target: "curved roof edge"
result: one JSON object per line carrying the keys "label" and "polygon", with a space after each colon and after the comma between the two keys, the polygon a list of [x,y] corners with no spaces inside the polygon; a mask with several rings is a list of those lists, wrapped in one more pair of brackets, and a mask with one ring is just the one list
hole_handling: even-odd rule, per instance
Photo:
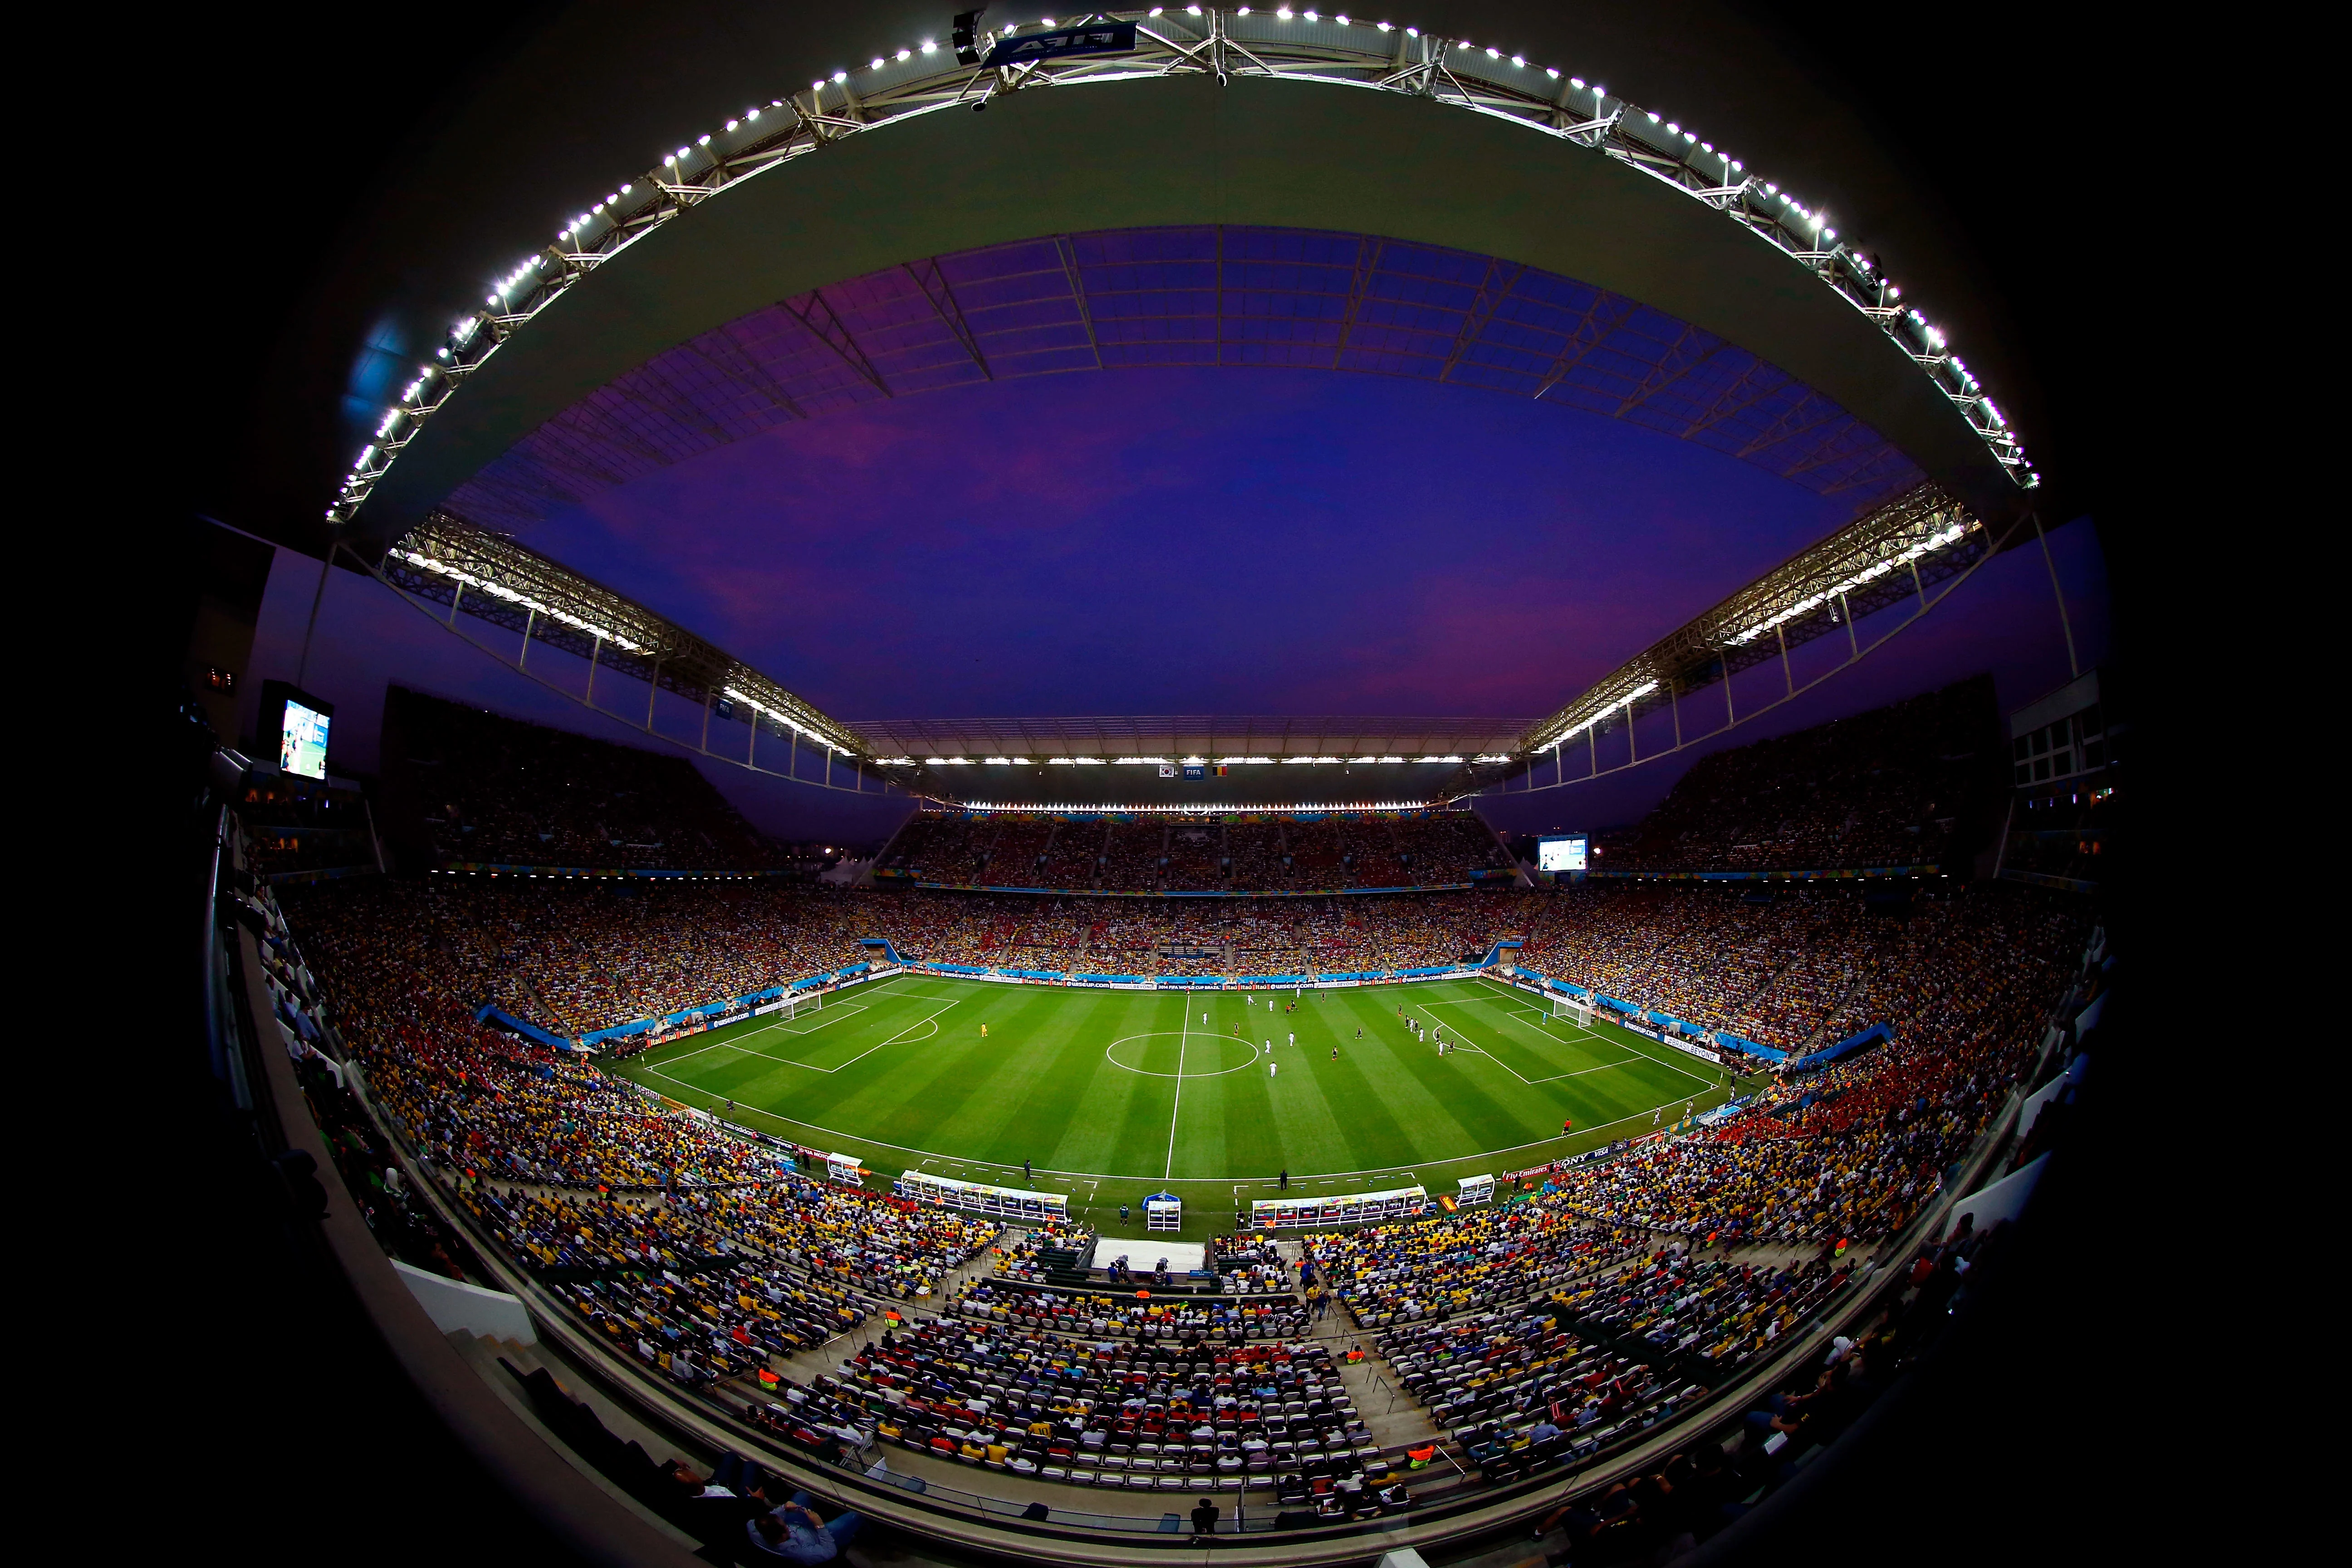
{"label": "curved roof edge", "polygon": [[1227,223],[1370,233],[1507,258],[1637,299],[1746,348],[1830,396],[1886,437],[1980,516],[2008,513],[2020,488],[1954,394],[1923,370],[1935,365],[1775,242],[1627,159],[1496,113],[1448,113],[1435,98],[1360,90],[1323,79],[1192,75],[998,94],[985,117],[917,114],[822,147],[705,197],[593,262],[594,287],[566,287],[538,306],[524,332],[473,363],[446,394],[411,394],[434,415],[401,434],[399,417],[387,417],[382,459],[340,510],[378,542],[398,536],[466,479],[560,411],[657,353],[780,299],[903,261],[1073,229]]}

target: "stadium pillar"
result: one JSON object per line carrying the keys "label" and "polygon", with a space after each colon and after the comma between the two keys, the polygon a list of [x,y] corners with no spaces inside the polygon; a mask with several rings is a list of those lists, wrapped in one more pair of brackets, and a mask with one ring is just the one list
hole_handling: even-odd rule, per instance
{"label": "stadium pillar", "polygon": [[521,648],[518,661],[518,670],[523,669],[527,664],[529,646],[535,625],[536,612],[535,608],[528,612]]}
{"label": "stadium pillar", "polygon": [[1634,700],[1629,699],[1627,702],[1627,714],[1629,761],[1629,766],[1638,761],[1638,747],[1634,726],[1635,710]]}
{"label": "stadium pillar", "polygon": [[755,706],[751,711],[751,736],[747,750],[747,768],[752,768],[755,772],[756,744],[760,711]]}
{"label": "stadium pillar", "polygon": [[1733,700],[1732,683],[1732,668],[1729,661],[1728,648],[1723,655],[1722,667],[1727,705],[1727,728],[1736,727],[1737,720]]}
{"label": "stadium pillar", "polygon": [[1849,632],[1851,662],[1859,658],[1858,637],[1854,629],[1850,600],[1847,595],[1840,594],[1840,601],[1843,616]]}
{"label": "stadium pillar", "polygon": [[317,619],[334,552],[331,544],[322,559],[320,574],[306,628],[300,655],[298,663],[297,679],[294,684],[298,689],[301,687],[307,675],[307,665]]}
{"label": "stadium pillar", "polygon": [[1784,680],[1789,697],[1794,697],[1793,679],[1785,636],[1785,625],[1776,627],[1784,672]]}
{"label": "stadium pillar", "polygon": [[593,710],[593,700],[594,681],[601,653],[602,637],[600,633],[595,635],[592,643],[592,658],[583,703]]}
{"label": "stadium pillar", "polygon": [[2081,673],[2063,591],[2046,536],[2036,511],[2030,511],[2050,575],[2057,603],[2058,612],[2069,658],[2070,678],[2078,678]]}
{"label": "stadium pillar", "polygon": [[1924,588],[1924,584],[1915,557],[1909,564],[1915,580],[1915,586],[1920,605],[1920,613],[1924,614],[1927,607]]}
{"label": "stadium pillar", "polygon": [[457,584],[450,610],[447,625],[453,630],[466,584],[461,581]]}
{"label": "stadium pillar", "polygon": [[709,727],[713,699],[713,692],[706,685],[706,697],[702,722],[700,749],[708,755]]}
{"label": "stadium pillar", "polygon": [[655,700],[658,691],[658,679],[662,658],[657,655],[649,679],[649,691],[645,727],[649,734],[653,732],[653,726]]}
{"label": "stadium pillar", "polygon": [[1679,720],[1677,681],[1670,679],[1668,683],[1670,708],[1673,714],[1675,736],[1675,750],[1680,750],[1683,744],[1682,733]]}

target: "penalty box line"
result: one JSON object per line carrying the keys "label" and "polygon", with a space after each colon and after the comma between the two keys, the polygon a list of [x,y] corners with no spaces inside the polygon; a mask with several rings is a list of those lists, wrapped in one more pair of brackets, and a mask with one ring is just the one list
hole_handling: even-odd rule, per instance
{"label": "penalty box line", "polygon": [[[1675,1061],[1656,1056],[1629,1044],[1609,1041],[1597,1028],[1571,1024],[1568,1027],[1575,1033],[1564,1036],[1551,1027],[1550,1021],[1529,1007],[1523,1013],[1549,1037],[1561,1039],[1566,1043],[1581,1043],[1578,1037],[1616,1046],[1630,1054],[1610,1066],[1625,1066],[1636,1061],[1649,1062],[1710,1089],[1722,1088],[1724,1084],[1682,1067]],[[1450,1002],[1427,1004],[1433,1006],[1462,1004]],[[1578,1076],[1581,1074],[1565,1074],[1560,1077]],[[1554,1081],[1548,1079],[1522,1081]]]}
{"label": "penalty box line", "polygon": [[[673,1065],[705,1051],[721,1048],[732,1048],[755,1057],[784,1065],[830,1075],[845,1069],[889,1044],[896,1043],[925,1024],[931,1022],[950,1008],[959,1004],[958,1000],[950,1000],[942,1006],[910,1024],[901,1030],[833,1068],[826,1068],[755,1049],[740,1043],[741,1039],[750,1038],[749,1034],[733,1040],[718,1042],[711,1046],[668,1059],[664,1065]],[[656,1068],[647,1068],[671,1081],[698,1088],[701,1086]],[[841,1004],[844,1008],[854,1008],[860,1013],[870,1009],[866,1004]],[[814,1026],[811,1029],[787,1032],[803,1035],[814,1032]]]}
{"label": "penalty box line", "polygon": [[[1620,1046],[1627,1054],[1615,1060],[1603,1062],[1584,1069],[1574,1069],[1538,1079],[1529,1079],[1511,1067],[1495,1053],[1482,1047],[1470,1046],[1464,1047],[1486,1058],[1529,1087],[1628,1066],[1634,1062],[1650,1059],[1642,1053]],[[1485,998],[1467,998],[1455,1001],[1424,1004],[1428,1006],[1467,1005],[1473,1002],[1483,1002]],[[1592,1038],[1605,1045],[1614,1043],[1594,1034]],[[1457,1033],[1465,1032],[1462,1026],[1456,1024]],[[1573,1040],[1566,1040],[1561,1043],[1580,1043]]]}
{"label": "penalty box line", "polygon": [[[853,1016],[868,1009],[868,1004],[853,1002],[836,1004],[833,1017],[825,1018],[805,1028],[789,1028],[784,1022],[772,1022],[695,1049],[663,1058],[666,1064],[680,1062],[710,1050],[733,1047],[756,1056],[767,1057],[767,1053],[752,1049],[741,1043],[764,1033],[780,1031],[798,1037],[804,1036],[840,1019],[845,1013]],[[769,1057],[768,1059],[783,1060],[787,1058]]]}

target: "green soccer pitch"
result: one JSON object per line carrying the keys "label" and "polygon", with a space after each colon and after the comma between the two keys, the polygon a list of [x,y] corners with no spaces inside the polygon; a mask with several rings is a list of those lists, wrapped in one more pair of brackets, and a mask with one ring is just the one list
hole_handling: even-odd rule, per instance
{"label": "green soccer pitch", "polygon": [[[1735,1090],[1725,1070],[1615,1026],[1548,1017],[1538,999],[1482,979],[1347,989],[1198,994],[1022,986],[902,974],[833,994],[819,1010],[756,1018],[673,1042],[618,1063],[616,1070],[675,1100],[804,1144],[856,1155],[883,1178],[909,1167],[959,1179],[1069,1194],[1071,1213],[1108,1235],[1143,1237],[1142,1197],[1164,1188],[1185,1199],[1186,1238],[1226,1231],[1252,1198],[1275,1196],[1280,1171],[1302,1196],[1422,1184],[1433,1197],[1453,1194],[1456,1177],[1524,1168],[1626,1137],[1721,1103]],[[1410,1033],[1398,1010],[1433,1033]]]}

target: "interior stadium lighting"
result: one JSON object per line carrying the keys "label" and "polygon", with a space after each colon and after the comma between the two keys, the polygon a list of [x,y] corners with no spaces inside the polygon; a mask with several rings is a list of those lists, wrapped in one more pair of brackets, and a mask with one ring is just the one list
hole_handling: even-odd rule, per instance
{"label": "interior stadium lighting", "polygon": [[1075,759],[1068,757],[1050,757],[1045,760],[1048,765],[1075,765]]}
{"label": "interior stadium lighting", "polygon": [[708,132],[697,138],[697,146],[708,147],[712,139]]}
{"label": "interior stadium lighting", "polygon": [[883,57],[876,57],[869,63],[869,69],[878,70],[884,68],[886,61]]}
{"label": "interior stadium lighting", "polygon": [[836,754],[846,756],[852,754],[824,736],[808,728],[788,715],[770,709],[730,685],[722,688],[722,694],[739,702],[825,747]]}
{"label": "interior stadium lighting", "polygon": [[847,73],[845,69],[837,69],[831,79],[836,84],[845,83],[847,79]]}
{"label": "interior stadium lighting", "polygon": [[991,765],[1008,765],[1014,760],[1003,756],[990,756],[982,759],[983,763]]}
{"label": "interior stadium lighting", "polygon": [[1381,763],[1402,763],[1406,760],[1403,756],[1395,754],[1383,754],[1376,760]]}
{"label": "interior stadium lighting", "polygon": [[1484,753],[1476,755],[1474,760],[1480,763],[1501,763],[1512,760],[1509,753]]}
{"label": "interior stadium lighting", "polygon": [[1426,763],[1457,763],[1464,760],[1459,754],[1433,754],[1420,757],[1416,761]]}
{"label": "interior stadium lighting", "polygon": [[936,765],[969,765],[971,760],[962,756],[952,756],[934,759]]}
{"label": "interior stadium lighting", "polygon": [[1160,756],[1122,756],[1113,759],[1114,763],[1124,764],[1167,764],[1169,760]]}

